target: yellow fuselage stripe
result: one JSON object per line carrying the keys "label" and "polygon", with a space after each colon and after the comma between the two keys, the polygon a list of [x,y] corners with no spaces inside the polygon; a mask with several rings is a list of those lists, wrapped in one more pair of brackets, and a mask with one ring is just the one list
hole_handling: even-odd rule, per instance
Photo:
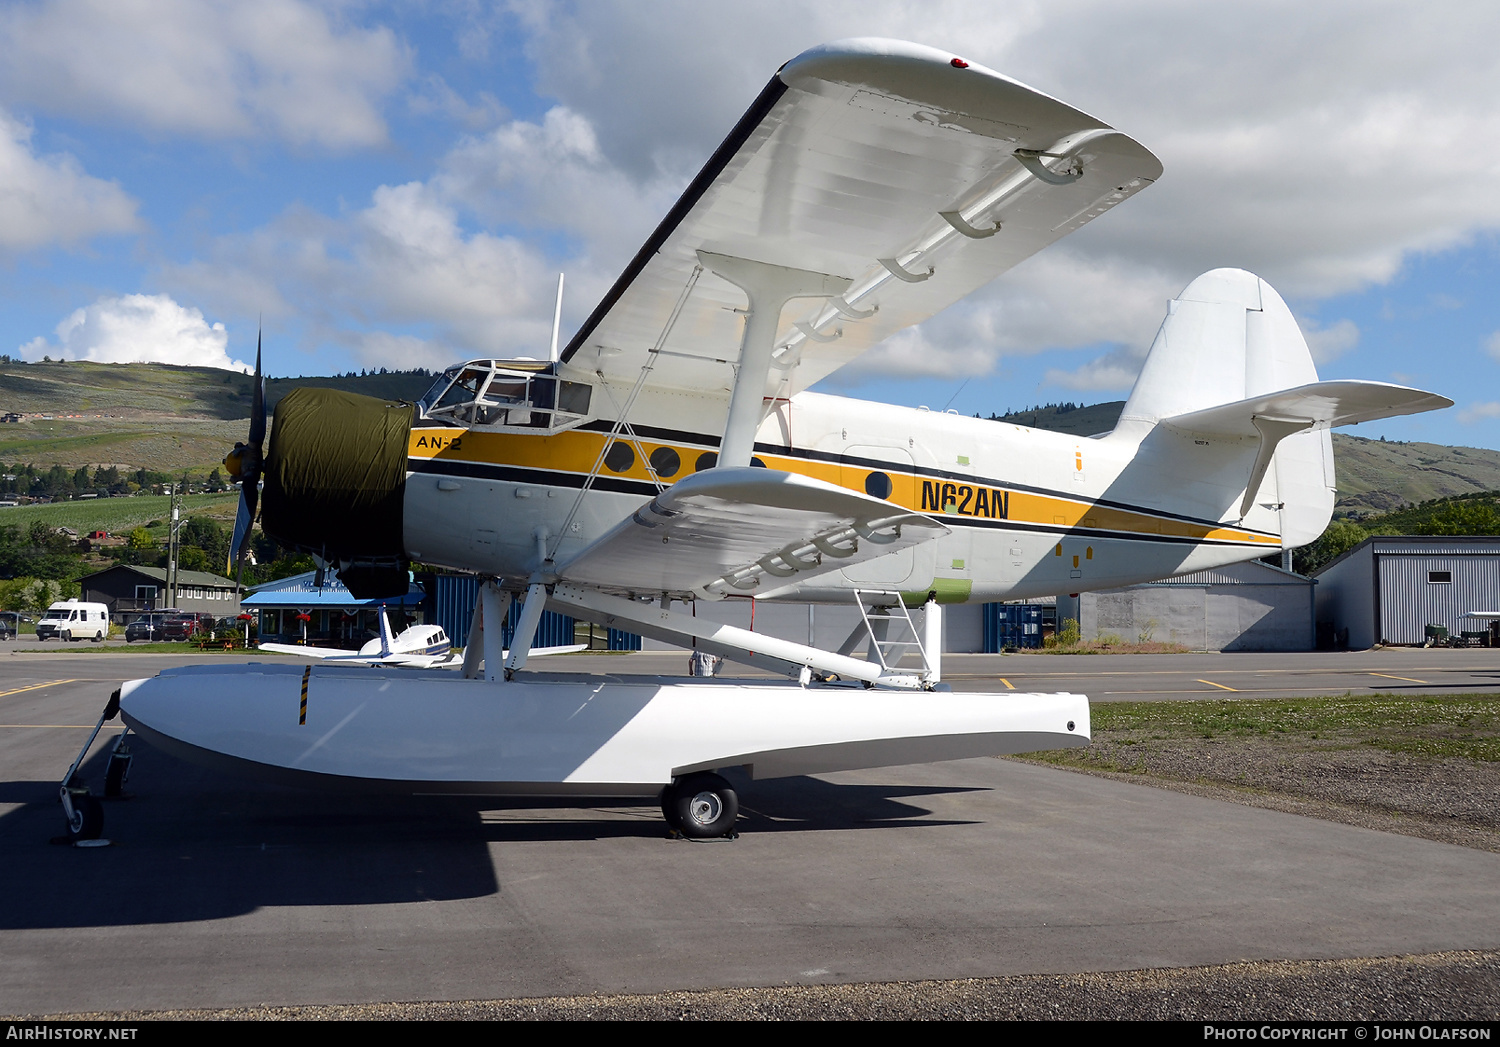
{"label": "yellow fuselage stripe", "polygon": [[[1215,527],[1058,496],[1016,490],[1006,487],[915,475],[895,463],[884,463],[893,488],[886,501],[914,512],[973,519],[1005,520],[1063,531],[1090,530],[1280,547],[1279,538],[1226,527]],[[587,476],[593,470],[605,445],[606,434],[582,430],[535,436],[454,429],[413,429],[408,453],[411,459],[506,466]],[[806,476],[862,493],[870,467],[763,453],[756,456],[770,468]],[[693,468],[704,448],[642,439],[638,447],[632,440],[633,462],[622,471],[603,469],[600,474],[651,483],[653,478],[639,449],[648,456],[663,446],[678,454],[679,471],[661,481],[668,484]],[[1003,514],[994,503],[997,493],[1003,498]]]}

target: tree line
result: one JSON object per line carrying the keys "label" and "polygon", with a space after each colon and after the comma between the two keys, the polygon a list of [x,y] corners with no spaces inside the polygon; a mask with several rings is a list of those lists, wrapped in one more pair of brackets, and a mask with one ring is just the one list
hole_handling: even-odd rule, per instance
{"label": "tree line", "polygon": [[1372,536],[1396,535],[1467,536],[1500,536],[1500,492],[1484,492],[1431,500],[1387,513],[1358,520],[1347,518],[1332,520],[1326,530],[1315,542],[1293,552],[1293,568],[1300,573],[1311,574]]}

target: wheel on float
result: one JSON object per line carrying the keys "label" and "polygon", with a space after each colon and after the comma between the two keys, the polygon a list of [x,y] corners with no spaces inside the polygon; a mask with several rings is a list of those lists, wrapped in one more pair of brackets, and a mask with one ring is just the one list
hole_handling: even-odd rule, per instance
{"label": "wheel on float", "polygon": [[738,807],[737,795],[727,780],[717,774],[702,772],[687,776],[675,782],[662,793],[663,812],[672,827],[687,837],[702,839],[722,836],[731,831],[737,817]]}
{"label": "wheel on float", "polygon": [[115,798],[123,795],[123,785],[128,777],[128,773],[132,757],[129,754],[112,754],[106,772],[104,793],[106,797]]}
{"label": "wheel on float", "polygon": [[73,816],[67,820],[68,835],[75,841],[91,840],[98,839],[102,832],[104,821],[103,809],[98,799],[90,795],[85,794],[72,797]]}
{"label": "wheel on float", "polygon": [[675,804],[675,783],[664,786],[660,799],[660,807],[662,815],[670,829],[680,832],[682,828],[677,819]]}

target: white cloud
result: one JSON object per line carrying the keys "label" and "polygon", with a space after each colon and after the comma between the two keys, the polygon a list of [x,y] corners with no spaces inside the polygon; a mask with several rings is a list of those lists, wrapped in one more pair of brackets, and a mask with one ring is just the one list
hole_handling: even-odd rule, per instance
{"label": "white cloud", "polygon": [[[556,269],[569,270],[568,324],[584,316],[777,66],[807,46],[850,35],[889,35],[948,47],[1095,113],[1159,153],[1167,171],[1159,184],[954,307],[861,358],[864,372],[955,376],[990,372],[1003,356],[1102,346],[1115,348],[1073,370],[1055,366],[1046,380],[1069,389],[1127,389],[1170,298],[1200,272],[1229,264],[1259,272],[1306,313],[1320,299],[1391,280],[1414,254],[1443,250],[1499,226],[1500,66],[1490,55],[1500,18],[1493,5],[1445,5],[1416,18],[1396,4],[1251,4],[1240,18],[1170,0],[1123,5],[1093,0],[1056,4],[830,2],[812,6],[777,0],[754,5],[655,4],[646,18],[636,3],[602,0],[575,7],[518,0],[494,11],[463,7],[460,50],[473,61],[519,25],[541,94],[558,103],[538,120],[512,120],[458,142],[422,179],[378,188],[364,207],[332,217],[292,209],[261,230],[222,240],[199,261],[166,270],[203,299],[251,316],[257,308],[305,320],[308,341],[344,344],[369,363],[402,366],[482,353],[534,353],[545,343]],[[356,30],[318,13],[325,69],[365,46],[399,79],[402,49],[378,30]],[[1357,350],[1360,332],[1350,319],[1308,327],[1308,340],[1320,362]],[[430,75],[415,103],[485,126],[499,107],[470,107]],[[234,119],[278,126],[276,113],[238,88],[211,94]],[[349,89],[367,103],[389,89],[360,83]],[[62,98],[59,75],[38,81]]]}
{"label": "white cloud", "polygon": [[1471,424],[1478,421],[1500,418],[1500,402],[1479,402],[1459,410],[1457,417],[1462,424]]}
{"label": "white cloud", "polygon": [[1069,389],[1099,393],[1106,392],[1126,393],[1132,388],[1146,354],[1129,349],[1118,349],[1087,362],[1074,370],[1048,369],[1043,378],[1043,384]]}
{"label": "white cloud", "polygon": [[99,235],[131,232],[138,228],[137,203],[116,184],[86,175],[74,158],[66,155],[37,156],[31,148],[31,129],[0,109],[0,251],[19,252],[53,244],[70,244]]}
{"label": "white cloud", "polygon": [[100,299],[68,316],[56,327],[56,344],[39,337],[20,348],[22,357],[31,361],[46,357],[116,363],[149,362],[248,370],[248,366],[227,356],[228,335],[223,323],[208,324],[199,309],[181,306],[167,295],[130,295]]}
{"label": "white cloud", "polygon": [[378,105],[404,80],[409,54],[389,29],[345,25],[338,10],[296,0],[262,0],[254,4],[218,3],[207,0],[44,0],[36,3],[8,5],[0,14],[0,89],[8,99],[50,112],[215,138],[273,134],[289,142],[338,148],[381,144],[388,133]]}
{"label": "white cloud", "polygon": [[[1123,5],[1096,0],[1049,5],[827,3],[809,7],[788,2],[729,8],[695,3],[658,4],[645,20],[634,3],[599,1],[575,10],[557,5],[521,4],[540,86],[599,129],[600,150],[609,163],[639,180],[673,154],[705,157],[774,68],[808,45],[845,36],[887,35],[950,48],[1092,112],[1154,149],[1166,166],[1162,181],[1068,241],[1078,260],[1112,260],[1115,274],[1151,273],[1172,293],[1207,269],[1233,264],[1257,272],[1293,300],[1316,300],[1391,280],[1410,255],[1462,245],[1479,230],[1500,228],[1500,198],[1492,190],[1500,165],[1500,67],[1491,56],[1500,16],[1493,5],[1456,3],[1415,18],[1398,4],[1252,4],[1237,18],[1170,0]],[[1139,305],[1116,310],[1113,330],[1079,331],[1062,287],[1037,304],[996,292],[1012,316],[1037,316],[1029,331],[1053,329],[1059,346],[1140,338]],[[1347,340],[1349,329],[1336,325],[1323,338],[1331,351]],[[936,373],[947,373],[951,360],[929,355]],[[1167,296],[1154,292],[1145,304],[1158,311]]]}
{"label": "white cloud", "polygon": [[[164,269],[164,279],[229,312],[305,319],[309,341],[342,344],[367,366],[438,367],[463,357],[545,355],[558,270],[568,272],[565,322],[579,322],[639,246],[681,187],[662,176],[638,186],[602,160],[591,123],[559,106],[538,122],[511,120],[484,135],[460,140],[429,180],[377,187],[367,206],[337,220],[294,208],[254,234],[220,239],[209,258]],[[491,233],[483,225],[515,231]]]}
{"label": "white cloud", "polygon": [[1358,344],[1360,333],[1358,326],[1348,319],[1342,319],[1327,327],[1321,327],[1316,321],[1303,317],[1298,321],[1315,363],[1320,365],[1330,362],[1351,350]]}
{"label": "white cloud", "polygon": [[1490,334],[1484,341],[1484,346],[1487,353],[1496,360],[1500,360],[1500,330]]}

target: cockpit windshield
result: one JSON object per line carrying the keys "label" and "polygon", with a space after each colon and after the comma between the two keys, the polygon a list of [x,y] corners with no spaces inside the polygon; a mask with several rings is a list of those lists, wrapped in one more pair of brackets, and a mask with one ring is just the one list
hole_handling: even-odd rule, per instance
{"label": "cockpit windshield", "polygon": [[428,390],[421,403],[423,416],[438,419],[450,419],[469,428],[516,429],[557,431],[578,425],[588,418],[592,387],[586,384],[564,381],[551,372],[552,365],[536,361],[478,360],[451,368]]}

